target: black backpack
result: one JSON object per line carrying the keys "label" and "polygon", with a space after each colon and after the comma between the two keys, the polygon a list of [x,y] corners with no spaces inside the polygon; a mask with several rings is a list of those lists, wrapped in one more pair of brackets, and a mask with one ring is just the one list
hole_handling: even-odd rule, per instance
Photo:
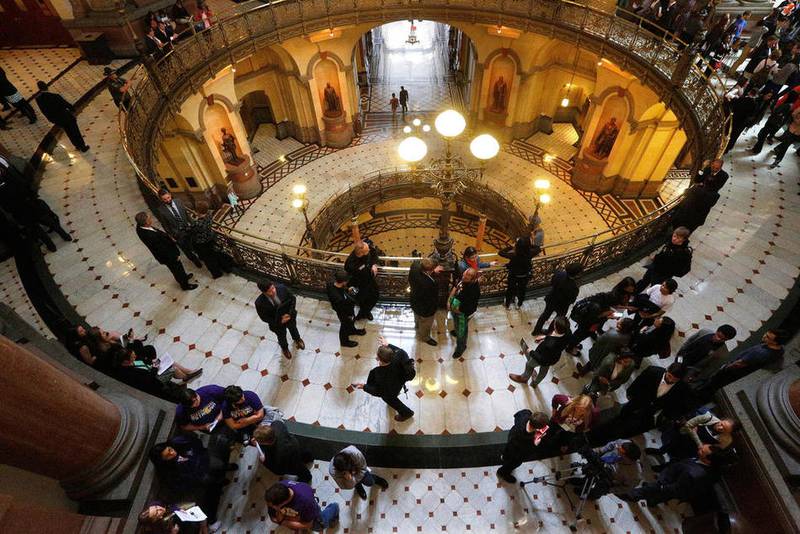
{"label": "black backpack", "polygon": [[591,300],[587,297],[576,302],[572,308],[570,315],[570,319],[580,324],[592,321],[600,313],[601,309],[599,304]]}
{"label": "black backpack", "polygon": [[398,353],[403,377],[405,382],[415,379],[416,375],[415,362],[406,352],[399,348]]}

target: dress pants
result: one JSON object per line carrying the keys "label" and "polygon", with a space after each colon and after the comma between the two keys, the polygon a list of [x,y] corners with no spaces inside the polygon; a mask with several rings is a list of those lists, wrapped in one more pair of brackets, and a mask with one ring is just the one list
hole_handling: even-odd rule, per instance
{"label": "dress pants", "polygon": [[199,259],[194,250],[193,245],[189,236],[184,234],[172,236],[175,238],[176,243],[185,256],[191,261],[198,267],[202,267],[202,264]]}
{"label": "dress pants", "polygon": [[278,325],[275,329],[270,329],[277,335],[279,346],[284,350],[288,350],[287,331],[291,334],[293,340],[296,341],[301,339],[296,322],[296,317],[292,317],[287,323]]}
{"label": "dress pants", "polygon": [[84,139],[81,133],[76,119],[73,116],[72,120],[62,124],[57,124],[62,128],[72,144],[78,150],[84,150],[86,146]]}
{"label": "dress pants", "polygon": [[412,410],[401,401],[397,395],[393,396],[393,397],[386,395],[380,397],[389,406],[397,411],[399,415],[403,417],[410,416],[414,414],[413,410]]}
{"label": "dress pants", "polygon": [[23,99],[11,104],[28,118],[30,123],[35,123],[37,119],[36,114],[30,103]]}
{"label": "dress pants", "polygon": [[507,280],[507,287],[505,295],[505,305],[509,307],[516,296],[518,306],[520,306],[524,303],[526,290],[530,277],[524,276],[516,276],[509,273]]}
{"label": "dress pants", "polygon": [[187,288],[189,284],[189,278],[180,260],[176,258],[175,260],[169,263],[165,263],[172,273],[175,279],[183,289]]}
{"label": "dress pants", "polygon": [[775,162],[776,164],[780,162],[791,145],[800,141],[800,135],[796,134],[786,131],[782,136],[777,139],[781,142],[774,148],[774,153],[776,158]]}
{"label": "dress pants", "polygon": [[354,322],[354,318],[351,316],[346,316],[338,315],[340,323],[339,334],[339,339],[340,343],[350,341],[349,336],[354,334],[356,330]]}
{"label": "dress pants", "polygon": [[379,290],[376,283],[373,279],[372,282],[363,286],[358,286],[358,291],[357,298],[359,309],[356,319],[362,319],[367,317],[376,304],[379,298]]}
{"label": "dress pants", "polygon": [[417,332],[416,333],[417,340],[426,341],[432,337],[431,334],[432,327],[436,317],[435,312],[433,315],[426,317],[414,313]]}
{"label": "dress pants", "polygon": [[533,387],[538,386],[547,374],[550,368],[550,365],[541,364],[536,357],[536,353],[529,353],[526,358],[526,364],[524,372],[521,376],[526,380],[530,379],[533,373],[535,367],[538,367],[537,376],[531,384]]}
{"label": "dress pants", "polygon": [[539,317],[534,327],[532,334],[535,335],[539,335],[543,333],[543,328],[545,323],[551,316],[554,312],[558,316],[565,316],[568,308],[568,306],[564,307],[558,307],[546,302],[545,308]]}

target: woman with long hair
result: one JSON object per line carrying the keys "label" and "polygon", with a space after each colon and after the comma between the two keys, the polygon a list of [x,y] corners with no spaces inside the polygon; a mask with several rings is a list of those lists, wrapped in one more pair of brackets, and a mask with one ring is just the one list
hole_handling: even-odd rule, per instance
{"label": "woman with long hair", "polygon": [[551,401],[552,410],[551,423],[561,429],[558,437],[562,452],[566,452],[565,447],[570,448],[578,435],[590,431],[600,412],[594,402],[594,398],[586,393],[571,397],[561,394],[556,394]]}

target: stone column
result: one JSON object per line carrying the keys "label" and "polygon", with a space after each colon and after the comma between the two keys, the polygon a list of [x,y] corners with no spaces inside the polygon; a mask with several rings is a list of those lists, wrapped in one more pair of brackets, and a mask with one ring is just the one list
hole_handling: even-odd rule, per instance
{"label": "stone column", "polygon": [[72,376],[42,359],[26,348],[0,335],[0,389],[3,393],[3,402],[0,411],[0,457],[4,463],[59,480],[69,496],[77,500],[94,496],[113,487],[141,457],[148,433],[147,417],[142,405],[136,399],[110,394],[105,398],[79,382]]}

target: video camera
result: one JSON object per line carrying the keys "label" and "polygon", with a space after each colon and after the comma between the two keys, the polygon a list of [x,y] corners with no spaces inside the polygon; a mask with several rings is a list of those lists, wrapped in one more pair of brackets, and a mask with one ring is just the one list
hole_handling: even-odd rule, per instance
{"label": "video camera", "polygon": [[609,480],[613,480],[613,471],[604,463],[599,454],[594,451],[588,444],[577,451],[579,455],[583,458],[584,462],[575,462],[569,465],[573,468],[580,468],[585,476],[592,477],[604,478]]}

